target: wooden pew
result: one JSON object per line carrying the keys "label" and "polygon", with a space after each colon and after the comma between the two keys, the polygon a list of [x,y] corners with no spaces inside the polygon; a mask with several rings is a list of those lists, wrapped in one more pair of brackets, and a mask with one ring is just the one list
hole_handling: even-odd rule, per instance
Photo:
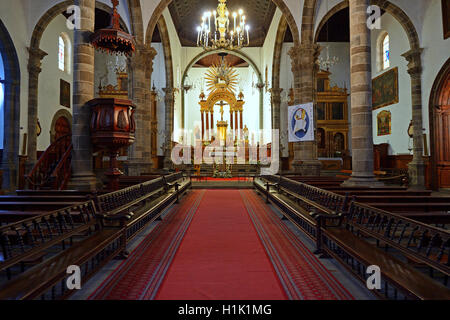
{"label": "wooden pew", "polygon": [[121,176],[119,179],[119,188],[121,189],[125,188],[150,181],[158,178],[162,176],[159,175],[145,175],[141,176]]}
{"label": "wooden pew", "polygon": [[394,196],[431,196],[432,191],[428,190],[424,191],[420,191],[398,190],[374,190],[364,189],[349,191],[343,190],[340,188],[327,188],[327,190],[340,195],[357,196],[387,196],[385,195]]}
{"label": "wooden pew", "polygon": [[23,195],[17,196],[7,195],[5,196],[0,196],[0,204],[6,202],[69,202],[74,203],[85,202],[89,200],[89,196],[71,195],[69,196],[54,195],[47,196],[49,195],[42,195],[38,196],[36,195],[31,195],[27,196]]}
{"label": "wooden pew", "polygon": [[75,190],[16,190],[16,194],[19,196],[84,196],[86,197],[92,194],[91,192]]}
{"label": "wooden pew", "polygon": [[[450,291],[448,287],[450,244],[450,235],[448,231],[437,228],[388,212],[352,201],[349,205],[348,198],[302,183],[275,176],[268,176],[254,182],[255,188],[269,198],[272,203],[280,207],[284,215],[300,228],[311,238],[316,241],[317,251],[331,256],[348,268],[359,279],[364,282],[367,276],[365,272],[368,265],[377,265],[381,267],[383,290],[373,292],[381,297],[399,299],[450,299]],[[322,210],[310,213],[308,220],[296,204],[288,199],[296,194],[298,199],[305,198],[321,205],[330,211]],[[414,265],[403,261],[415,261]],[[431,268],[432,276],[426,274]],[[271,188],[278,191],[267,192]],[[443,281],[444,285],[436,281]]]}
{"label": "wooden pew", "polygon": [[[92,201],[76,206],[38,216],[12,224],[0,228],[0,238],[3,258],[0,262],[0,272],[4,272],[10,281],[0,284],[0,299],[56,299],[67,298],[72,292],[65,287],[66,269],[69,265],[81,266],[83,283],[111,259],[117,256],[126,257],[126,243],[132,238],[146,225],[159,217],[165,208],[178,199],[190,186],[190,180],[184,178],[181,172],[114,192],[95,197],[96,204]],[[30,260],[38,265],[25,269]],[[51,251],[52,255],[47,254]]]}
{"label": "wooden pew", "polygon": [[[0,284],[0,300],[13,299],[34,299],[38,298],[49,299],[63,298],[73,293],[65,287],[66,270],[69,265],[79,265],[82,271],[82,281],[84,282],[100,268],[125,248],[119,230],[106,227],[107,218],[98,215],[93,202],[89,201],[80,205],[63,209],[4,226],[0,228],[1,255],[3,258],[0,262],[0,270],[9,281]],[[74,222],[72,211],[76,212],[81,218]]]}
{"label": "wooden pew", "polygon": [[3,202],[0,202],[0,210],[9,211],[18,211],[31,212],[35,211],[42,212],[48,212],[60,209],[74,205],[81,204],[81,202],[63,201],[64,202],[44,201],[40,202],[26,201],[20,201],[14,202],[14,201]]}
{"label": "wooden pew", "polygon": [[141,230],[150,223],[158,219],[165,208],[178,201],[179,197],[183,195],[191,185],[190,179],[184,178],[181,172],[162,177],[140,184],[100,196],[96,197],[95,201],[99,212],[108,216],[124,216],[128,219],[123,226],[124,238],[128,241],[132,239]]}

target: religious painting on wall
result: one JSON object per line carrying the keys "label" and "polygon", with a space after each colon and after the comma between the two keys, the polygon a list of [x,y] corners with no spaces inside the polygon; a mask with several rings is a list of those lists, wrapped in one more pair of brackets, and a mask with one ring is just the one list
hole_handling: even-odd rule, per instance
{"label": "religious painting on wall", "polygon": [[390,135],[391,133],[391,112],[385,110],[380,112],[377,116],[377,135],[379,136]]}
{"label": "religious painting on wall", "polygon": [[289,142],[315,141],[314,128],[313,126],[314,120],[313,103],[308,103],[306,104],[292,106],[288,108],[288,124]]}
{"label": "religious painting on wall", "polygon": [[70,87],[70,83],[60,79],[60,105],[70,108],[71,106],[71,100]]}
{"label": "religious painting on wall", "polygon": [[442,0],[442,4],[443,24],[443,31],[444,39],[446,39],[450,37],[450,0]]}
{"label": "religious painting on wall", "polygon": [[372,80],[372,105],[374,110],[390,105],[395,104],[399,102],[398,76],[398,68],[393,68]]}

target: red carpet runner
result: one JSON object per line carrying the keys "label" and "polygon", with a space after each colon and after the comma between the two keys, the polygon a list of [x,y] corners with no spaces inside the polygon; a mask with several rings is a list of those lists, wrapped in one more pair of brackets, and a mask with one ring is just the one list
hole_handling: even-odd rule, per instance
{"label": "red carpet runner", "polygon": [[228,300],[232,299],[241,300],[253,299],[258,300],[278,300],[287,298],[282,289],[274,271],[249,217],[239,192],[235,190],[208,190],[205,195],[191,224],[188,231],[156,298],[164,300]]}
{"label": "red carpet runner", "polygon": [[105,281],[91,296],[90,299],[153,299],[172,300],[176,299],[191,300],[224,299],[245,300],[315,299],[352,299],[352,297],[309,250],[304,245],[280,220],[254,191],[223,190],[191,191],[189,196],[154,229],[130,255]]}
{"label": "red carpet runner", "polygon": [[172,208],[177,210],[174,212],[169,212],[162,222],[157,225],[152,231],[129,256],[128,259],[123,261],[118,267],[95,291],[88,299],[93,300],[146,300],[153,299],[180,243],[205,192],[203,191],[196,191],[189,194],[186,198],[182,200],[181,205]]}
{"label": "red carpet runner", "polygon": [[278,276],[290,299],[297,300],[345,300],[354,299],[351,295],[334,277],[298,238],[280,219],[265,202],[252,191],[241,191],[249,214],[272,262],[277,272]]}

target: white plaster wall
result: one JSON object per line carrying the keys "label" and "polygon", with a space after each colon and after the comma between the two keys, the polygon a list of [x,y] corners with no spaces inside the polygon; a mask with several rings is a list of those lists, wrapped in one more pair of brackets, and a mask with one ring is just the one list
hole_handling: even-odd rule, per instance
{"label": "white plaster wall", "polygon": [[[282,15],[281,11],[278,8],[275,13],[265,40],[262,49],[263,62],[261,67],[263,79],[267,85],[263,92],[263,119],[264,139],[263,143],[271,142],[272,140],[271,132],[272,124],[272,112],[271,95],[268,89],[272,88],[273,63],[275,43],[279,25]],[[267,69],[267,75],[266,73],[266,67]],[[265,77],[267,76],[267,80]]]}
{"label": "white plaster wall", "polygon": [[165,111],[164,92],[161,90],[166,87],[166,76],[164,55],[162,43],[152,43],[152,47],[157,51],[157,55],[155,57],[153,61],[152,86],[154,85],[155,88],[158,93],[157,102],[157,118],[158,124],[157,147],[157,155],[162,157],[163,151],[161,148],[165,141],[164,133],[165,131]]}
{"label": "white plaster wall", "polygon": [[[54,115],[59,109],[64,109],[72,113],[73,106],[69,109],[60,105],[59,101],[60,95],[60,78],[70,83],[71,87],[71,95],[73,92],[73,72],[68,73],[58,68],[58,53],[59,37],[62,31],[69,37],[71,50],[73,50],[73,32],[66,29],[66,20],[63,15],[58,15],[47,27],[43,35],[41,42],[41,49],[45,51],[48,55],[43,59],[42,66],[42,71],[39,78],[38,103],[38,116],[42,130],[41,134],[37,139],[37,151],[44,151],[50,144],[50,137],[51,123]],[[70,65],[70,71],[72,68],[72,54],[70,54],[71,58]]]}
{"label": "white plaster wall", "polygon": [[[389,154],[393,155],[404,154],[409,154],[408,145],[409,147],[409,138],[407,131],[412,116],[411,95],[411,82],[409,74],[407,72],[407,61],[400,55],[409,50],[409,43],[405,31],[397,20],[392,15],[385,13],[381,19],[381,30],[373,30],[371,33],[372,53],[372,77],[374,78],[388,70],[398,67],[399,103],[387,106],[373,111],[373,136],[374,144],[390,143]],[[390,39],[390,68],[386,70],[378,70],[377,55],[377,45],[379,37],[385,32],[388,32]],[[392,121],[392,134],[383,136],[377,136],[377,114],[384,110],[391,111]]]}
{"label": "white plaster wall", "polygon": [[[172,20],[170,14],[169,10],[166,8],[163,13],[164,18],[166,23],[170,42],[172,58],[173,76],[174,83],[173,84],[175,88],[180,88],[182,75],[183,61],[185,57],[179,38]],[[180,134],[178,132],[181,127],[181,91],[175,93],[174,114],[174,132],[173,141],[179,141]]]}

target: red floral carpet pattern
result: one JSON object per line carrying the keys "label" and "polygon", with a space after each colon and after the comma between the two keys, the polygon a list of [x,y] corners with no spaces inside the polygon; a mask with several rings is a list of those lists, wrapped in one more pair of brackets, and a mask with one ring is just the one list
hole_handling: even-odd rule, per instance
{"label": "red floral carpet pattern", "polygon": [[269,206],[264,203],[262,198],[258,197],[254,191],[240,191],[249,214],[264,246],[271,260],[281,282],[289,298],[293,300],[354,300],[352,296],[342,285],[323,265],[289,228],[285,225]]}
{"label": "red floral carpet pattern", "polygon": [[182,200],[180,205],[170,208],[176,212],[169,212],[162,222],[155,227],[129,256],[128,259],[123,261],[114,271],[95,291],[88,299],[91,300],[148,300],[154,298],[165,275],[181,242],[186,231],[189,226],[205,192],[203,191],[192,191],[186,198]]}

